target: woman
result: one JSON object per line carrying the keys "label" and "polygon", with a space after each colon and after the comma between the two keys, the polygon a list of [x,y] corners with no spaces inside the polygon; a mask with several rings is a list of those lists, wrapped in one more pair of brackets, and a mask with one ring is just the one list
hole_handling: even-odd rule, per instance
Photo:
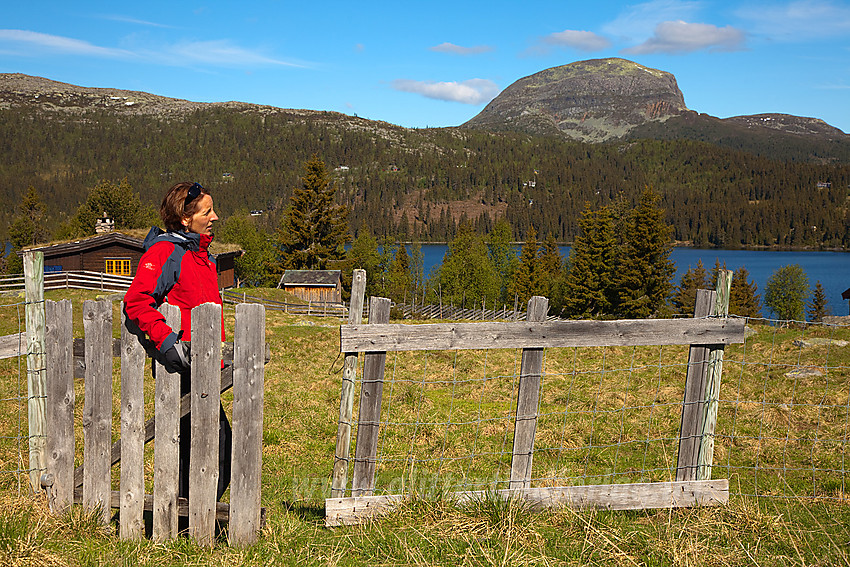
{"label": "woman", "polygon": [[[181,396],[190,391],[190,369],[191,309],[206,302],[223,303],[219,291],[215,258],[207,250],[213,238],[211,230],[213,223],[218,220],[210,193],[198,183],[182,182],[171,187],[163,199],[159,212],[167,231],[153,227],[145,239],[145,251],[139,263],[136,275],[125,296],[125,314],[151,341],[156,350],[153,355],[169,372],[181,374]],[[231,428],[222,407],[220,413],[219,466],[218,499],[230,482]],[[180,455],[178,496],[188,497],[190,430],[190,415],[186,414],[180,421]],[[165,323],[165,318],[157,309],[165,300],[181,309],[181,329],[173,329]],[[222,340],[224,340],[224,328],[222,323]]]}

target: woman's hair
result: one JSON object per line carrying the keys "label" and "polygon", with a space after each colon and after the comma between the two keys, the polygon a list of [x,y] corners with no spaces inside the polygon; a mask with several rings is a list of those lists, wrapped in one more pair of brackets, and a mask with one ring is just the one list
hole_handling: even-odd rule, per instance
{"label": "woman's hair", "polygon": [[160,215],[168,231],[178,231],[185,230],[181,220],[196,213],[202,195],[209,194],[208,190],[197,183],[189,182],[181,182],[172,186],[163,198],[160,208]]}

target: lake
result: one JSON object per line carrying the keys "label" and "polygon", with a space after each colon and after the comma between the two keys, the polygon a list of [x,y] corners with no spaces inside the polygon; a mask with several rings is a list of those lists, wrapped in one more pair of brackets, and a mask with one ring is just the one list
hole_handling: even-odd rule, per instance
{"label": "lake", "polygon": [[[695,268],[700,259],[708,273],[712,269],[717,259],[729,269],[734,270],[744,266],[748,271],[750,279],[758,285],[757,292],[763,302],[764,288],[769,277],[779,268],[786,265],[799,264],[807,275],[812,289],[818,280],[825,289],[829,307],[833,315],[848,315],[848,302],[841,298],[841,293],[850,287],[850,255],[844,252],[802,251],[732,250],[684,248],[673,248],[671,258],[676,264],[675,285],[679,283],[683,274],[690,268]],[[422,244],[424,271],[427,277],[431,269],[440,264],[447,249],[445,244]],[[570,246],[560,246],[561,252],[565,258],[569,256]]]}

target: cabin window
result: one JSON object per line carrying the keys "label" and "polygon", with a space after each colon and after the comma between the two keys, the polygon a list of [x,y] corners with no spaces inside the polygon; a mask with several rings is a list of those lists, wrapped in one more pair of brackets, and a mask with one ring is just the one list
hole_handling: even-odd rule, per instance
{"label": "cabin window", "polygon": [[105,260],[105,273],[114,275],[127,276],[131,275],[131,258],[109,258]]}

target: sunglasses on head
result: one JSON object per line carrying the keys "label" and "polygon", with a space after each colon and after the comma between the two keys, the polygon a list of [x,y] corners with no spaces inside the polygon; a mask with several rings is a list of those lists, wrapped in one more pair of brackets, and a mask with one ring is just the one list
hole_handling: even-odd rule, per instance
{"label": "sunglasses on head", "polygon": [[191,202],[200,196],[204,189],[199,183],[195,182],[189,189],[186,197],[184,203],[184,211]]}

